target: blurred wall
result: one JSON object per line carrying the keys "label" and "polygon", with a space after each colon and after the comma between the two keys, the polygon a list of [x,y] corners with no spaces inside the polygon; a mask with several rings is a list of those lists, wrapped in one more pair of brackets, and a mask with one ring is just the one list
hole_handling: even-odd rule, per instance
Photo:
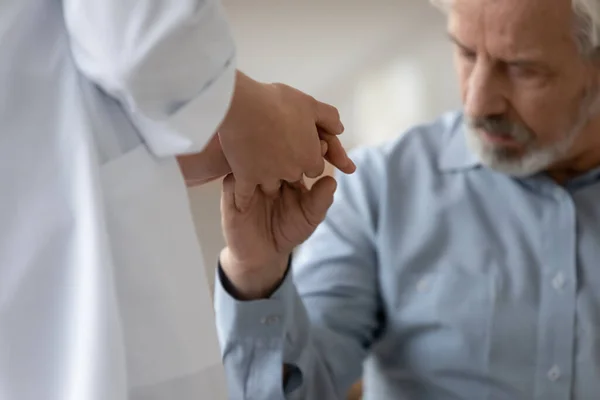
{"label": "blurred wall", "polygon": [[[408,127],[432,118],[442,112],[460,106],[448,42],[445,37],[445,17],[423,0],[225,0],[224,4],[229,15],[238,46],[239,68],[257,80],[285,82],[338,107],[346,128],[343,141],[348,148],[379,143],[399,134]],[[189,192],[209,275],[212,283],[215,261],[223,243],[220,227],[219,199],[220,183],[213,183]]]}

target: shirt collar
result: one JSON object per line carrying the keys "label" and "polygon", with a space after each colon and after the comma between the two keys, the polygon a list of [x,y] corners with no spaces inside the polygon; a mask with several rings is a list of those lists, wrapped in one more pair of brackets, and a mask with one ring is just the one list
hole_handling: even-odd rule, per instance
{"label": "shirt collar", "polygon": [[595,184],[600,180],[600,167],[596,167],[585,173],[566,182],[565,185],[566,189],[576,190]]}
{"label": "shirt collar", "polygon": [[448,136],[443,148],[438,159],[439,167],[443,172],[453,172],[476,168],[480,166],[481,162],[477,156],[471,151],[466,141],[465,128],[463,114],[461,113],[453,122],[448,132],[445,132]]}

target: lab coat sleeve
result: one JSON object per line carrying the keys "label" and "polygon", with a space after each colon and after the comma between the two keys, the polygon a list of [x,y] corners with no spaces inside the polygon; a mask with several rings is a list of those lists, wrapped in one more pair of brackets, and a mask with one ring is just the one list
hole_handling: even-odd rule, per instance
{"label": "lab coat sleeve", "polygon": [[81,73],[100,87],[105,92],[121,101],[149,148],[159,157],[200,152],[218,127],[228,110],[235,83],[235,46],[229,26],[219,0],[155,0],[151,1],[129,0],[63,0],[63,9],[74,61]]}
{"label": "lab coat sleeve", "polygon": [[[349,176],[339,176],[339,184],[335,200],[325,220],[294,258],[293,269],[270,298],[256,301],[240,301],[231,296],[230,283],[220,268],[215,287],[215,305],[219,338],[227,374],[230,396],[236,399],[302,400],[313,399],[341,400],[346,398],[348,390],[362,375],[362,363],[379,334],[383,324],[378,293],[377,260],[375,246],[374,217],[371,211],[373,202],[366,199],[373,193],[366,193],[367,186],[378,183],[377,176],[368,176],[368,166],[356,160],[359,167],[356,174]],[[282,380],[282,367],[285,363],[291,372],[284,386]]]}

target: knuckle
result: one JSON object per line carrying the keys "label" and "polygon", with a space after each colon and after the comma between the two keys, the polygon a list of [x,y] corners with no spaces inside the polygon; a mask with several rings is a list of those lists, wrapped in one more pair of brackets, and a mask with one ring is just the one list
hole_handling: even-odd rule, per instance
{"label": "knuckle", "polygon": [[286,175],[285,180],[289,182],[296,182],[302,179],[303,173],[303,171],[299,170],[295,171],[291,171]]}
{"label": "knuckle", "polygon": [[337,119],[340,119],[340,113],[338,109],[335,106],[329,105],[332,114],[332,118],[333,117]]}
{"label": "knuckle", "polygon": [[288,181],[293,181],[297,180],[299,176],[301,177],[303,173],[304,172],[300,166],[296,165],[295,165],[285,170],[284,175],[284,179]]}
{"label": "knuckle", "polygon": [[318,157],[313,157],[309,160],[308,167],[313,170],[318,170],[323,168],[324,166],[324,160],[319,151]]}
{"label": "knuckle", "polygon": [[319,104],[320,104],[318,100],[312,96],[305,94],[304,96],[306,105],[310,108],[314,114],[318,114],[319,110]]}

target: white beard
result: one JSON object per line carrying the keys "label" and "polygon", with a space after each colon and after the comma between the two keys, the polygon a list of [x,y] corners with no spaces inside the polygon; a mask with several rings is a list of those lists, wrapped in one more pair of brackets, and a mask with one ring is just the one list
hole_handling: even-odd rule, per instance
{"label": "white beard", "polygon": [[512,156],[506,151],[502,151],[501,147],[495,146],[485,141],[473,126],[472,122],[467,119],[465,133],[468,146],[479,158],[483,164],[493,169],[511,176],[520,177],[530,176],[547,169],[553,164],[565,157],[591,116],[595,115],[600,107],[600,95],[595,91],[584,98],[579,116],[571,129],[558,141],[548,146],[528,149],[524,153],[517,156]]}

